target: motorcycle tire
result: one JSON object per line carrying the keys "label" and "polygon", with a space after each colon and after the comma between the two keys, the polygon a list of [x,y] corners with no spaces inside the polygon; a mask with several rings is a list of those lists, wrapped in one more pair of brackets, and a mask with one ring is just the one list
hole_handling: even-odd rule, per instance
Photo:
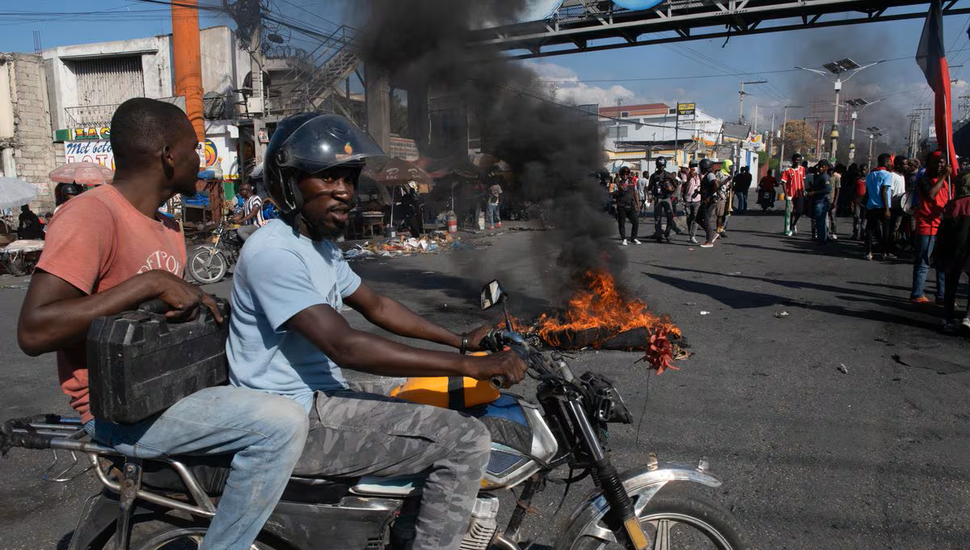
{"label": "motorcycle tire", "polygon": [[[200,546],[207,529],[207,525],[192,524],[170,516],[157,516],[153,519],[136,523],[132,526],[129,544],[129,550],[197,550]],[[272,543],[261,538],[252,545],[251,550],[283,550],[287,546],[277,543]],[[120,550],[117,539],[117,535],[113,535],[100,550]]]}
{"label": "motorcycle tire", "polygon": [[219,250],[214,251],[204,248],[200,248],[191,255],[188,260],[188,271],[196,281],[202,284],[212,284],[217,283],[223,279],[228,271],[228,261],[225,255]]}
{"label": "motorcycle tire", "polygon": [[[678,535],[688,538],[687,534],[672,531],[679,525],[685,525],[692,529],[693,540],[705,539],[703,548],[722,550],[746,550],[750,547],[736,518],[728,511],[721,506],[708,500],[691,484],[683,482],[673,482],[668,484],[655,496],[639,514],[639,519],[650,541],[650,548],[662,548],[672,550],[680,548],[695,548],[695,545],[678,545]],[[626,547],[623,543],[609,542],[596,538],[586,536],[572,544],[572,550],[618,550]],[[667,533],[667,544],[656,544],[658,531]],[[636,499],[636,495],[631,495],[631,499]]]}

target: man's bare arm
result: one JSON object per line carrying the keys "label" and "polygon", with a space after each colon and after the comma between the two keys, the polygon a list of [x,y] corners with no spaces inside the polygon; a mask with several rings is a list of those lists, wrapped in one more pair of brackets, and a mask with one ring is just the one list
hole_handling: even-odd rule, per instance
{"label": "man's bare arm", "polygon": [[444,376],[451,375],[466,376],[483,380],[495,375],[504,375],[510,384],[520,381],[526,372],[525,364],[512,352],[503,352],[483,357],[472,357],[446,352],[420,349],[397,343],[375,335],[353,329],[341,315],[328,305],[321,304],[309,307],[293,316],[286,324],[287,328],[298,332],[340,366],[364,372],[386,376]]}
{"label": "man's bare arm", "polygon": [[457,349],[461,347],[461,336],[418,315],[397,301],[378,293],[363,282],[358,289],[344,301],[360,313],[370,322],[388,331],[401,336],[423,340],[453,347]]}
{"label": "man's bare arm", "polygon": [[27,355],[36,356],[63,348],[83,340],[94,318],[111,315],[135,308],[142,303],[159,297],[174,309],[165,315],[170,318],[190,318],[195,316],[200,305],[207,305],[221,324],[222,318],[212,298],[201,294],[201,290],[171,274],[161,271],[151,271],[134,277],[106,291],[88,295],[59,277],[43,271],[38,271],[32,276],[30,286],[22,307],[18,325],[18,344]]}

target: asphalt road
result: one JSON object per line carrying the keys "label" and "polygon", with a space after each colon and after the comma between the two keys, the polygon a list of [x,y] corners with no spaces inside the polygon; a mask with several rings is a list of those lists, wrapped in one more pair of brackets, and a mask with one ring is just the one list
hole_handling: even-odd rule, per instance
{"label": "asphalt road", "polygon": [[[621,470],[643,462],[652,450],[662,459],[695,460],[705,456],[725,484],[713,495],[738,516],[756,549],[965,549],[970,538],[965,515],[970,506],[970,340],[939,334],[939,308],[907,304],[911,265],[863,261],[859,244],[843,242],[820,250],[803,234],[790,240],[779,236],[779,216],[734,216],[730,237],[708,251],[688,246],[682,237],[668,245],[646,244],[621,249],[629,260],[622,282],[681,327],[695,355],[661,376],[648,376],[630,353],[584,351],[574,359],[575,370],[594,369],[614,378],[641,425],[617,427],[611,433],[615,460]],[[481,240],[478,249],[439,254],[356,262],[354,266],[369,283],[448,327],[471,328],[484,320],[476,305],[479,286],[491,277],[501,277],[513,296],[512,308],[529,315],[549,307],[556,265],[553,256],[534,256],[553,237],[547,232],[508,232]],[[82,501],[97,488],[88,475],[68,485],[45,483],[38,478],[51,459],[48,453],[14,450],[0,465],[0,550],[66,548]],[[15,345],[15,323],[24,293],[22,279],[0,278],[0,357],[0,419],[42,412],[69,412],[57,386],[53,357],[27,358]],[[528,531],[541,545],[551,544],[571,509],[590,485],[573,488],[561,513],[553,517],[563,489],[552,484],[535,504],[540,515],[529,518]],[[354,326],[367,325],[356,313],[346,312]],[[226,296],[228,282],[213,289]]]}

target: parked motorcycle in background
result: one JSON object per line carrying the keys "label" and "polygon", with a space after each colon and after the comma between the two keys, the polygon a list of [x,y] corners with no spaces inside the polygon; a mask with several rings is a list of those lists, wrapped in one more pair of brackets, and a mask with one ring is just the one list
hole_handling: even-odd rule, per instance
{"label": "parked motorcycle in background", "polygon": [[[704,549],[739,550],[749,548],[736,519],[724,508],[700,495],[696,489],[722,485],[703,459],[694,465],[660,461],[651,453],[645,463],[620,473],[613,464],[607,443],[610,424],[630,424],[634,420],[611,381],[592,371],[576,377],[562,354],[538,350],[512,329],[505,290],[494,280],[481,292],[482,309],[505,308],[506,330],[492,332],[483,343],[492,351],[510,348],[525,361],[536,384],[535,403],[509,393],[495,391],[481,404],[458,407],[451,398],[452,382],[485,390],[505,385],[500,378],[481,385],[472,379],[440,380],[441,394],[423,389],[414,393],[477,417],[491,430],[491,455],[461,550],[520,550],[522,527],[535,497],[555,470],[568,471],[567,485],[589,479],[595,487],[557,530],[556,550],[598,550],[609,548],[668,550]],[[15,447],[62,450],[83,455],[79,474],[49,469],[44,479],[62,482],[92,469],[105,489],[86,502],[69,550],[128,550],[197,549],[216,509],[212,497],[221,493],[232,456],[203,458],[182,456],[143,461],[124,457],[114,449],[90,440],[77,420],[44,415],[8,421],[0,427],[0,451]],[[420,494],[421,477],[384,478],[366,477],[346,479],[292,479],[254,547],[259,550],[358,550],[390,548],[396,520],[413,507]],[[515,506],[504,530],[499,530],[499,491],[513,491]]]}
{"label": "parked motorcycle in background", "polygon": [[238,260],[240,251],[243,243],[236,230],[230,227],[228,218],[224,218],[216,229],[214,230],[210,244],[199,246],[188,258],[188,272],[196,281],[202,284],[212,284],[217,283],[225,277],[229,270]]}

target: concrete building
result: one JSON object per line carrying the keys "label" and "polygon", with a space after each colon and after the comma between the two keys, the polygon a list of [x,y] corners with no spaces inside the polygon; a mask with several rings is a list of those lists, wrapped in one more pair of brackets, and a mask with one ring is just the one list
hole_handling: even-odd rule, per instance
{"label": "concrete building", "polygon": [[15,53],[11,54],[0,54],[0,156],[3,173],[5,177],[18,177],[35,185],[39,195],[33,206],[35,210],[41,213],[53,209],[53,199],[48,181],[48,173],[55,168],[55,158],[51,143],[52,137],[46,78],[42,57],[36,55]]}
{"label": "concrete building", "polygon": [[[53,131],[57,163],[91,161],[114,167],[110,146],[110,118],[119,104],[134,97],[146,97],[172,102],[184,107],[184,98],[173,98],[171,34],[147,38],[57,47],[43,51],[51,110],[48,126]],[[221,26],[201,30],[201,38],[203,88],[206,92],[206,141],[200,148],[200,157],[206,168],[214,169],[230,179],[238,175],[239,128],[233,123],[239,113],[242,96],[237,92],[249,77],[250,54],[238,47],[231,29]]]}
{"label": "concrete building", "polygon": [[709,149],[719,143],[724,121],[695,108],[678,116],[677,109],[663,104],[600,107],[598,111],[600,116],[600,123],[605,135],[605,149],[609,160],[635,163],[640,161],[647,162],[658,156],[673,158],[673,164],[679,165],[687,162],[691,159],[706,156]]}

